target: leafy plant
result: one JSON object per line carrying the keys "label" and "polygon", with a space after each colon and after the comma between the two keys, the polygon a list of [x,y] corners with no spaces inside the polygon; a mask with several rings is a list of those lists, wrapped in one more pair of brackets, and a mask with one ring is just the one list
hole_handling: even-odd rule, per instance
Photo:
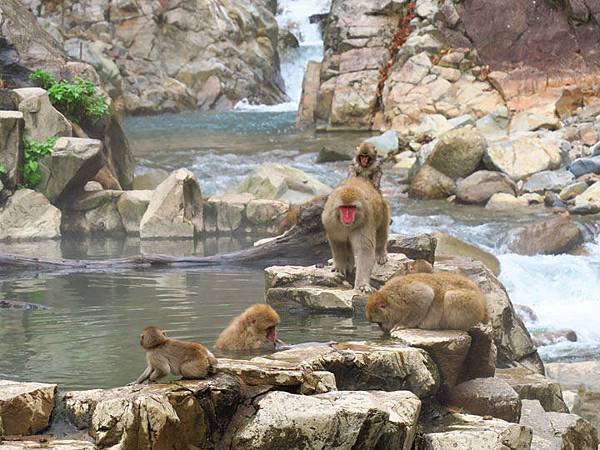
{"label": "leafy plant", "polygon": [[56,81],[51,74],[41,69],[37,69],[32,72],[29,76],[29,80],[45,90],[47,90],[56,83]]}
{"label": "leafy plant", "polygon": [[78,121],[83,118],[99,119],[108,113],[108,102],[105,96],[97,94],[97,88],[93,83],[76,76],[73,81],[63,80],[57,81],[46,71],[39,69],[34,71],[30,75],[30,80],[48,91],[49,98],[52,104],[68,118],[73,121]]}
{"label": "leafy plant", "polygon": [[0,179],[4,178],[5,176],[8,172],[7,167],[2,163],[0,163]]}
{"label": "leafy plant", "polygon": [[28,139],[24,139],[24,162],[21,171],[23,180],[22,187],[33,189],[39,184],[42,178],[39,168],[39,160],[45,156],[51,154],[55,143],[58,140],[58,136],[53,136],[42,142],[38,142]]}

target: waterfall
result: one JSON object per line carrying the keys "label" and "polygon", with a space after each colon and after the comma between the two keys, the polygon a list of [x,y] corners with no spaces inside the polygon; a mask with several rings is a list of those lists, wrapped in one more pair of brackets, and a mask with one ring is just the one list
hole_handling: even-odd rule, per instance
{"label": "waterfall", "polygon": [[247,100],[242,100],[235,106],[235,110],[246,111],[296,111],[300,100],[304,73],[309,60],[321,61],[323,56],[323,43],[318,23],[311,24],[309,19],[311,15],[328,13],[331,5],[331,0],[279,0],[276,19],[280,29],[289,31],[295,36],[299,43],[299,48],[289,49],[285,54],[281,55],[281,74],[285,84],[285,91],[291,101],[276,105],[250,105]]}

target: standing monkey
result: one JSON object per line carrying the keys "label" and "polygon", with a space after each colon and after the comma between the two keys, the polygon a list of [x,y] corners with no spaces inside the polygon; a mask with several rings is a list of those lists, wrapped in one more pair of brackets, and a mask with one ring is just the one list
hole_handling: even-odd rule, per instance
{"label": "standing monkey", "polygon": [[168,338],[165,332],[157,327],[151,326],[143,329],[140,335],[140,344],[146,352],[147,367],[133,384],[140,384],[146,381],[150,383],[154,382],[170,373],[192,379],[204,378],[209,374],[215,372],[217,360],[211,352],[201,344]]}
{"label": "standing monkey", "polygon": [[380,193],[368,179],[361,177],[350,177],[339,184],[329,196],[323,210],[322,219],[333,257],[335,269],[346,278],[356,266],[354,288],[366,292],[371,292],[370,279],[374,263],[383,264],[387,261],[387,254],[386,250],[390,217],[389,207]]}
{"label": "standing monkey", "polygon": [[369,180],[377,190],[380,190],[380,186],[382,174],[381,161],[378,157],[377,150],[373,144],[365,142],[356,148],[356,154],[348,170],[348,177],[363,177]]}

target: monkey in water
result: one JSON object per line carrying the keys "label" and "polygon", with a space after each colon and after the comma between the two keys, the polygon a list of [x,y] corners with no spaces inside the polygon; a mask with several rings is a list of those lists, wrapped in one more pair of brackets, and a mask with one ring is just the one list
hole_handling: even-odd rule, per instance
{"label": "monkey in water", "polygon": [[348,172],[348,177],[363,177],[369,180],[378,191],[380,190],[380,186],[382,175],[382,163],[378,156],[376,147],[373,144],[365,142],[356,148],[356,154],[349,167]]}
{"label": "monkey in water", "polygon": [[262,349],[269,350],[273,350],[279,348],[284,343],[277,338],[277,327],[280,322],[280,318],[276,311],[270,306],[266,304],[254,304],[232,320],[228,327],[220,333],[215,344],[215,348],[222,350],[233,351]]}
{"label": "monkey in water", "polygon": [[371,295],[366,306],[366,317],[368,321],[376,323],[388,334],[393,328],[417,328],[433,330],[438,330],[442,329],[467,331],[476,324],[488,321],[486,300],[483,294],[476,284],[464,276],[459,274],[437,272],[439,273],[412,273],[407,275],[394,277],[385,284],[381,290]]}
{"label": "monkey in water", "polygon": [[169,338],[164,331],[157,327],[151,326],[143,329],[140,335],[140,344],[146,353],[147,367],[133,384],[140,384],[146,381],[150,383],[154,382],[170,373],[191,379],[205,378],[209,374],[214,373],[218,361],[211,352],[204,346],[198,343],[183,341]]}
{"label": "monkey in water", "polygon": [[362,177],[350,177],[340,183],[329,196],[323,210],[322,220],[333,257],[335,270],[347,278],[356,265],[354,288],[366,292],[371,292],[370,279],[374,263],[383,264],[387,263],[387,254],[386,250],[390,217],[389,207],[381,194],[370,181]]}

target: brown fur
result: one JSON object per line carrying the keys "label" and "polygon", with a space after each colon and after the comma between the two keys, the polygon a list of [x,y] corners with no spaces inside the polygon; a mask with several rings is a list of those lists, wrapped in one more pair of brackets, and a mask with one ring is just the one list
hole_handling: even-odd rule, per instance
{"label": "brown fur", "polygon": [[371,295],[368,301],[366,309],[366,317],[368,321],[378,323],[384,331],[388,332],[395,328],[412,328],[461,330],[466,331],[475,325],[488,320],[486,301],[483,294],[476,284],[460,274],[448,273],[414,273],[403,276],[394,277],[385,284],[381,290]]}
{"label": "brown fur", "polygon": [[148,380],[149,383],[156,381],[170,373],[192,379],[204,378],[210,373],[214,373],[217,361],[213,354],[204,346],[198,343],[184,341],[168,338],[165,332],[157,327],[147,327],[140,333],[140,344],[146,352],[147,368],[134,383],[140,384]]}
{"label": "brown fur", "polygon": [[238,350],[263,349],[274,349],[276,344],[276,330],[273,339],[268,336],[269,329],[277,326],[280,322],[280,318],[276,311],[270,306],[265,304],[255,304],[248,308],[241,314],[234,318],[226,329],[221,332],[216,342],[215,347],[219,349],[233,351]]}
{"label": "brown fur", "polygon": [[[388,237],[388,229],[390,218],[389,207],[380,193],[367,179],[358,177],[351,177],[339,184],[330,195],[325,205],[322,215],[322,220],[333,256],[335,269],[345,277],[349,275],[356,263],[355,288],[368,292],[372,291],[370,284],[371,273],[375,263],[384,264],[387,260],[386,248]],[[356,206],[355,220],[349,225],[344,224],[340,217],[339,206],[351,206]]]}
{"label": "brown fur", "polygon": [[[348,170],[348,177],[363,177],[369,180],[373,184],[375,188],[379,190],[381,181],[382,173],[381,162],[378,157],[376,148],[373,144],[364,142],[356,150],[356,154]],[[363,156],[369,157],[369,161],[367,165],[361,164],[360,159]]]}
{"label": "brown fur", "polygon": [[433,273],[434,271],[433,265],[427,261],[423,259],[419,259],[412,261],[409,266],[409,272],[412,273]]}

